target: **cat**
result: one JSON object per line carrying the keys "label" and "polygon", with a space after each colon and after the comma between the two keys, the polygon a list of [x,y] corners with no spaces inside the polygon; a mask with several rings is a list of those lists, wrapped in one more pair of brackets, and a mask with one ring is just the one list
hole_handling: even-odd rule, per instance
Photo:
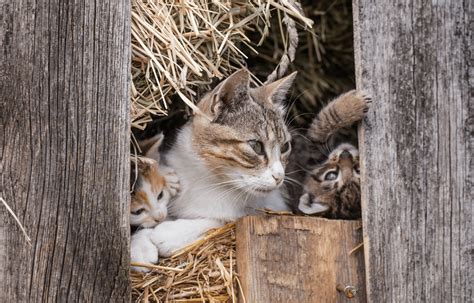
{"label": "cat", "polygon": [[285,202],[280,190],[285,178],[285,169],[291,149],[291,136],[285,123],[283,101],[295,77],[296,73],[269,84],[254,88],[250,88],[250,75],[247,70],[241,69],[230,76],[209,93],[203,97],[197,105],[200,111],[182,128],[173,147],[165,156],[166,163],[176,171],[181,183],[181,193],[169,204],[169,214],[174,220],[165,221],[154,228],[138,232],[131,242],[145,252],[135,256],[132,252],[132,261],[147,263],[156,263],[159,255],[165,257],[196,240],[210,229],[220,227],[225,223],[246,215],[258,213],[258,209],[288,210],[288,206]]}
{"label": "cat", "polygon": [[288,197],[294,213],[315,215],[335,219],[356,219],[361,218],[359,155],[357,147],[357,135],[354,124],[364,118],[371,102],[370,96],[365,93],[352,90],[340,96],[326,105],[314,119],[305,136],[296,139],[297,152],[291,156],[292,164],[290,169],[294,174],[293,178],[296,183],[303,184],[302,188],[295,184],[291,185]]}
{"label": "cat", "polygon": [[179,179],[172,169],[159,164],[159,148],[163,140],[163,135],[159,134],[147,140],[139,142],[139,146],[145,155],[136,158],[132,158],[131,165],[131,193],[130,216],[130,225],[140,228],[150,228],[155,226],[167,217],[167,205],[170,199],[174,197],[179,190]]}

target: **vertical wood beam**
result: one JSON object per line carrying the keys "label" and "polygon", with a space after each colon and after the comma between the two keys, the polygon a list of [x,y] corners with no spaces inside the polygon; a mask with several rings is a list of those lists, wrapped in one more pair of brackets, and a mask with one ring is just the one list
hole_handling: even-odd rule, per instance
{"label": "vertical wood beam", "polygon": [[128,181],[129,171],[130,2],[125,0],[114,1],[0,0],[2,9],[0,28],[0,41],[2,56],[0,68],[1,86],[1,196],[19,218],[32,240],[31,246],[26,242],[18,226],[4,206],[0,203],[0,302],[27,302],[46,301],[69,302],[122,302],[130,300],[129,269]]}
{"label": "vertical wood beam", "polygon": [[374,103],[360,133],[360,148],[362,163],[362,198],[368,298],[370,302],[469,302],[473,295],[473,247],[474,122],[473,109],[473,33],[472,20],[474,3],[470,1],[385,1],[353,0],[357,87],[372,94]]}

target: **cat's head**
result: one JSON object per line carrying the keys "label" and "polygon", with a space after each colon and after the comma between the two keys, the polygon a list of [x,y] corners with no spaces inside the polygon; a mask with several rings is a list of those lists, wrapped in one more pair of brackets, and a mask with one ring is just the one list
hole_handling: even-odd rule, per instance
{"label": "cat's head", "polygon": [[342,219],[356,219],[361,217],[360,192],[359,157],[358,150],[353,146],[349,144],[341,144],[331,152],[327,160],[313,169],[310,175],[305,182],[304,187],[305,193],[300,199],[298,209],[306,214],[317,214],[324,217]]}
{"label": "cat's head", "polygon": [[134,226],[150,227],[154,226],[167,217],[167,204],[171,197],[169,192],[166,188],[166,179],[160,172],[158,162],[159,156],[158,149],[164,137],[160,134],[150,139],[139,143],[141,148],[145,155],[144,157],[132,158],[131,165],[131,187],[130,224]]}
{"label": "cat's head", "polygon": [[254,195],[262,195],[278,188],[283,182],[287,160],[291,150],[291,137],[284,120],[284,111],[282,103],[297,73],[295,73],[267,85],[251,88],[249,72],[243,69],[233,74],[217,86],[213,91],[209,93],[199,102],[198,106],[201,111],[193,120],[193,147],[212,172],[221,180],[231,187],[240,188]]}

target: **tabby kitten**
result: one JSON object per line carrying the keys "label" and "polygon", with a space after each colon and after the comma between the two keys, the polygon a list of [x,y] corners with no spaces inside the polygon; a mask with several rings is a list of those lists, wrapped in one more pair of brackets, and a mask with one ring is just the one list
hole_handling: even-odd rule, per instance
{"label": "tabby kitten", "polygon": [[371,100],[369,96],[364,93],[353,90],[338,97],[323,108],[313,121],[304,138],[310,141],[305,143],[301,137],[296,141],[300,151],[292,156],[293,164],[291,168],[295,173],[294,177],[295,181],[303,183],[303,191],[295,185],[290,187],[290,199],[293,211],[300,214],[316,214],[324,217],[338,219],[356,219],[361,217],[360,197],[359,155],[357,148],[357,134],[354,124],[362,119],[368,110]]}
{"label": "tabby kitten", "polygon": [[255,214],[256,210],[264,207],[276,210],[288,210],[280,191],[285,175],[285,169],[291,149],[291,137],[284,122],[282,102],[295,77],[296,73],[270,84],[254,88],[250,88],[250,77],[248,71],[242,69],[233,74],[202,98],[198,105],[200,112],[191,119],[179,133],[175,144],[165,156],[166,163],[177,172],[181,185],[181,193],[169,204],[169,214],[176,220],[163,222],[150,231],[138,231],[135,243],[150,251],[137,256],[132,253],[132,261],[146,263],[155,262],[157,258],[150,247],[150,242],[154,244],[160,256],[169,256],[175,251],[196,240],[209,229],[218,227],[227,222],[248,214]]}

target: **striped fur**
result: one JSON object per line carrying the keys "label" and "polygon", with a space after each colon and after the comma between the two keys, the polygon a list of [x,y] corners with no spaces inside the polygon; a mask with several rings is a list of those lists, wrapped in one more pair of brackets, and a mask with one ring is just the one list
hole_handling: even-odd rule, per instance
{"label": "striped fur", "polygon": [[[349,176],[359,164],[357,145],[357,135],[355,123],[363,119],[369,107],[371,100],[367,94],[353,90],[342,95],[327,104],[318,114],[305,134],[301,136],[296,136],[293,142],[296,152],[292,154],[287,172],[287,176],[304,186],[289,184],[287,198],[292,209],[296,213],[318,214],[326,217],[348,219],[360,217],[360,191],[359,176],[355,174]],[[346,177],[338,179],[337,182],[317,182],[313,176],[323,174],[331,170],[344,171]],[[350,162],[346,157],[342,163],[338,156],[345,150],[354,156]],[[329,184],[333,187],[328,188]]]}

